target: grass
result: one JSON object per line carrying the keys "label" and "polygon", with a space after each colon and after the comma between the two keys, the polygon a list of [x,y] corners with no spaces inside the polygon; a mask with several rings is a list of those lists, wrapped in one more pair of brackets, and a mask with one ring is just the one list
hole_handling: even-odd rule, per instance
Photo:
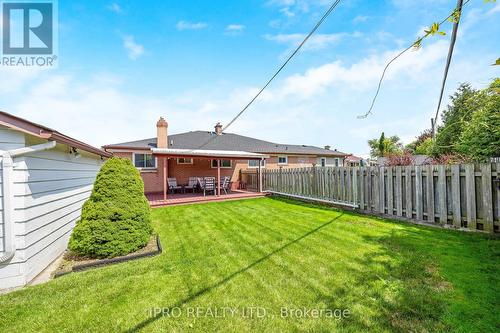
{"label": "grass", "polygon": [[[256,199],[154,209],[154,228],[161,236],[164,252],[160,256],[65,276],[45,284],[26,288],[0,297],[0,332],[148,331],[222,331],[233,332],[258,331],[419,332],[496,332],[500,326],[499,240],[486,236],[405,224],[276,199]],[[322,309],[317,318],[293,318],[280,316],[282,307],[298,309]],[[348,309],[349,315],[341,319],[331,318],[324,309]],[[154,308],[163,308],[163,315],[150,315]],[[199,311],[200,316],[194,317],[194,311]]]}

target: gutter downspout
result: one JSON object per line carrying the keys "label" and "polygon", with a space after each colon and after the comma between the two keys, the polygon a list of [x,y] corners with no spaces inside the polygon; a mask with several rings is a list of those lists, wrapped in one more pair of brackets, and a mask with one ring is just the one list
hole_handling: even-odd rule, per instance
{"label": "gutter downspout", "polygon": [[0,264],[8,261],[14,257],[16,251],[15,244],[14,222],[12,219],[13,208],[12,201],[12,190],[13,158],[24,154],[52,149],[56,146],[56,141],[49,141],[42,144],[6,151],[0,152],[2,159],[2,175],[3,209],[4,239],[5,252],[0,253]]}

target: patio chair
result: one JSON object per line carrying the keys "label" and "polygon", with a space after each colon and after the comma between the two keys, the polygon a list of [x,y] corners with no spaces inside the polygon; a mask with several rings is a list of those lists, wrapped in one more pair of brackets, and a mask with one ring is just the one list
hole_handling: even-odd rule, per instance
{"label": "patio chair", "polygon": [[188,183],[189,184],[185,186],[185,189],[188,189],[193,191],[193,193],[194,193],[198,185],[198,178],[196,177],[189,177]]}
{"label": "patio chair", "polygon": [[197,177],[197,187],[201,190],[199,191],[203,191],[204,187],[205,187],[205,183],[203,178],[199,177]]}
{"label": "patio chair", "polygon": [[204,183],[203,192],[205,197],[206,193],[211,191],[215,194],[214,195],[216,194],[215,177],[205,177],[204,179]]}
{"label": "patio chair", "polygon": [[220,182],[221,186],[221,189],[225,192],[226,196],[228,194],[228,190],[230,190],[230,177],[226,177],[228,176],[221,178]]}
{"label": "patio chair", "polygon": [[179,186],[177,183],[177,182],[176,178],[169,178],[167,179],[168,183],[168,188],[171,193],[175,193],[176,190],[182,190],[182,186]]}

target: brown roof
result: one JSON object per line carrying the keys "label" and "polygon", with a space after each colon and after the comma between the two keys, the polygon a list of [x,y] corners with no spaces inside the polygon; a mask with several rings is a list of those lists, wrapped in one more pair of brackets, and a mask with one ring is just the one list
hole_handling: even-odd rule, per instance
{"label": "brown roof", "polygon": [[112,154],[103,150],[67,136],[57,131],[47,127],[27,120],[2,111],[0,111],[0,125],[1,125],[20,131],[47,140],[51,140],[79,149],[105,157],[111,157]]}

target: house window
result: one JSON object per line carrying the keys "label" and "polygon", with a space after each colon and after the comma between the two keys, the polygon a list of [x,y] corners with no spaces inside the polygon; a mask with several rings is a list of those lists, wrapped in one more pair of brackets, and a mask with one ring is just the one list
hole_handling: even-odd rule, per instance
{"label": "house window", "polygon": [[335,166],[337,166],[338,168],[339,164],[339,158],[335,158]]}
{"label": "house window", "polygon": [[155,157],[151,154],[143,154],[135,153],[133,154],[134,158],[134,163],[135,167],[142,169],[155,169],[157,164],[156,157]]}
{"label": "house window", "polygon": [[261,161],[260,165],[264,168],[266,163],[266,161],[264,160],[248,160],[248,168],[258,168],[259,165],[259,161]]}
{"label": "house window", "polygon": [[284,165],[288,164],[288,156],[278,156],[278,165]]}
{"label": "house window", "polygon": [[321,167],[325,167],[326,165],[326,158],[324,157],[323,156],[320,160]]}
{"label": "house window", "polygon": [[177,158],[177,164],[193,164],[193,159],[191,158]]}
{"label": "house window", "polygon": [[[232,167],[232,163],[231,160],[219,160],[221,161],[220,166],[222,168],[230,168]],[[217,168],[217,160],[213,159],[211,163],[212,164],[212,168]]]}

